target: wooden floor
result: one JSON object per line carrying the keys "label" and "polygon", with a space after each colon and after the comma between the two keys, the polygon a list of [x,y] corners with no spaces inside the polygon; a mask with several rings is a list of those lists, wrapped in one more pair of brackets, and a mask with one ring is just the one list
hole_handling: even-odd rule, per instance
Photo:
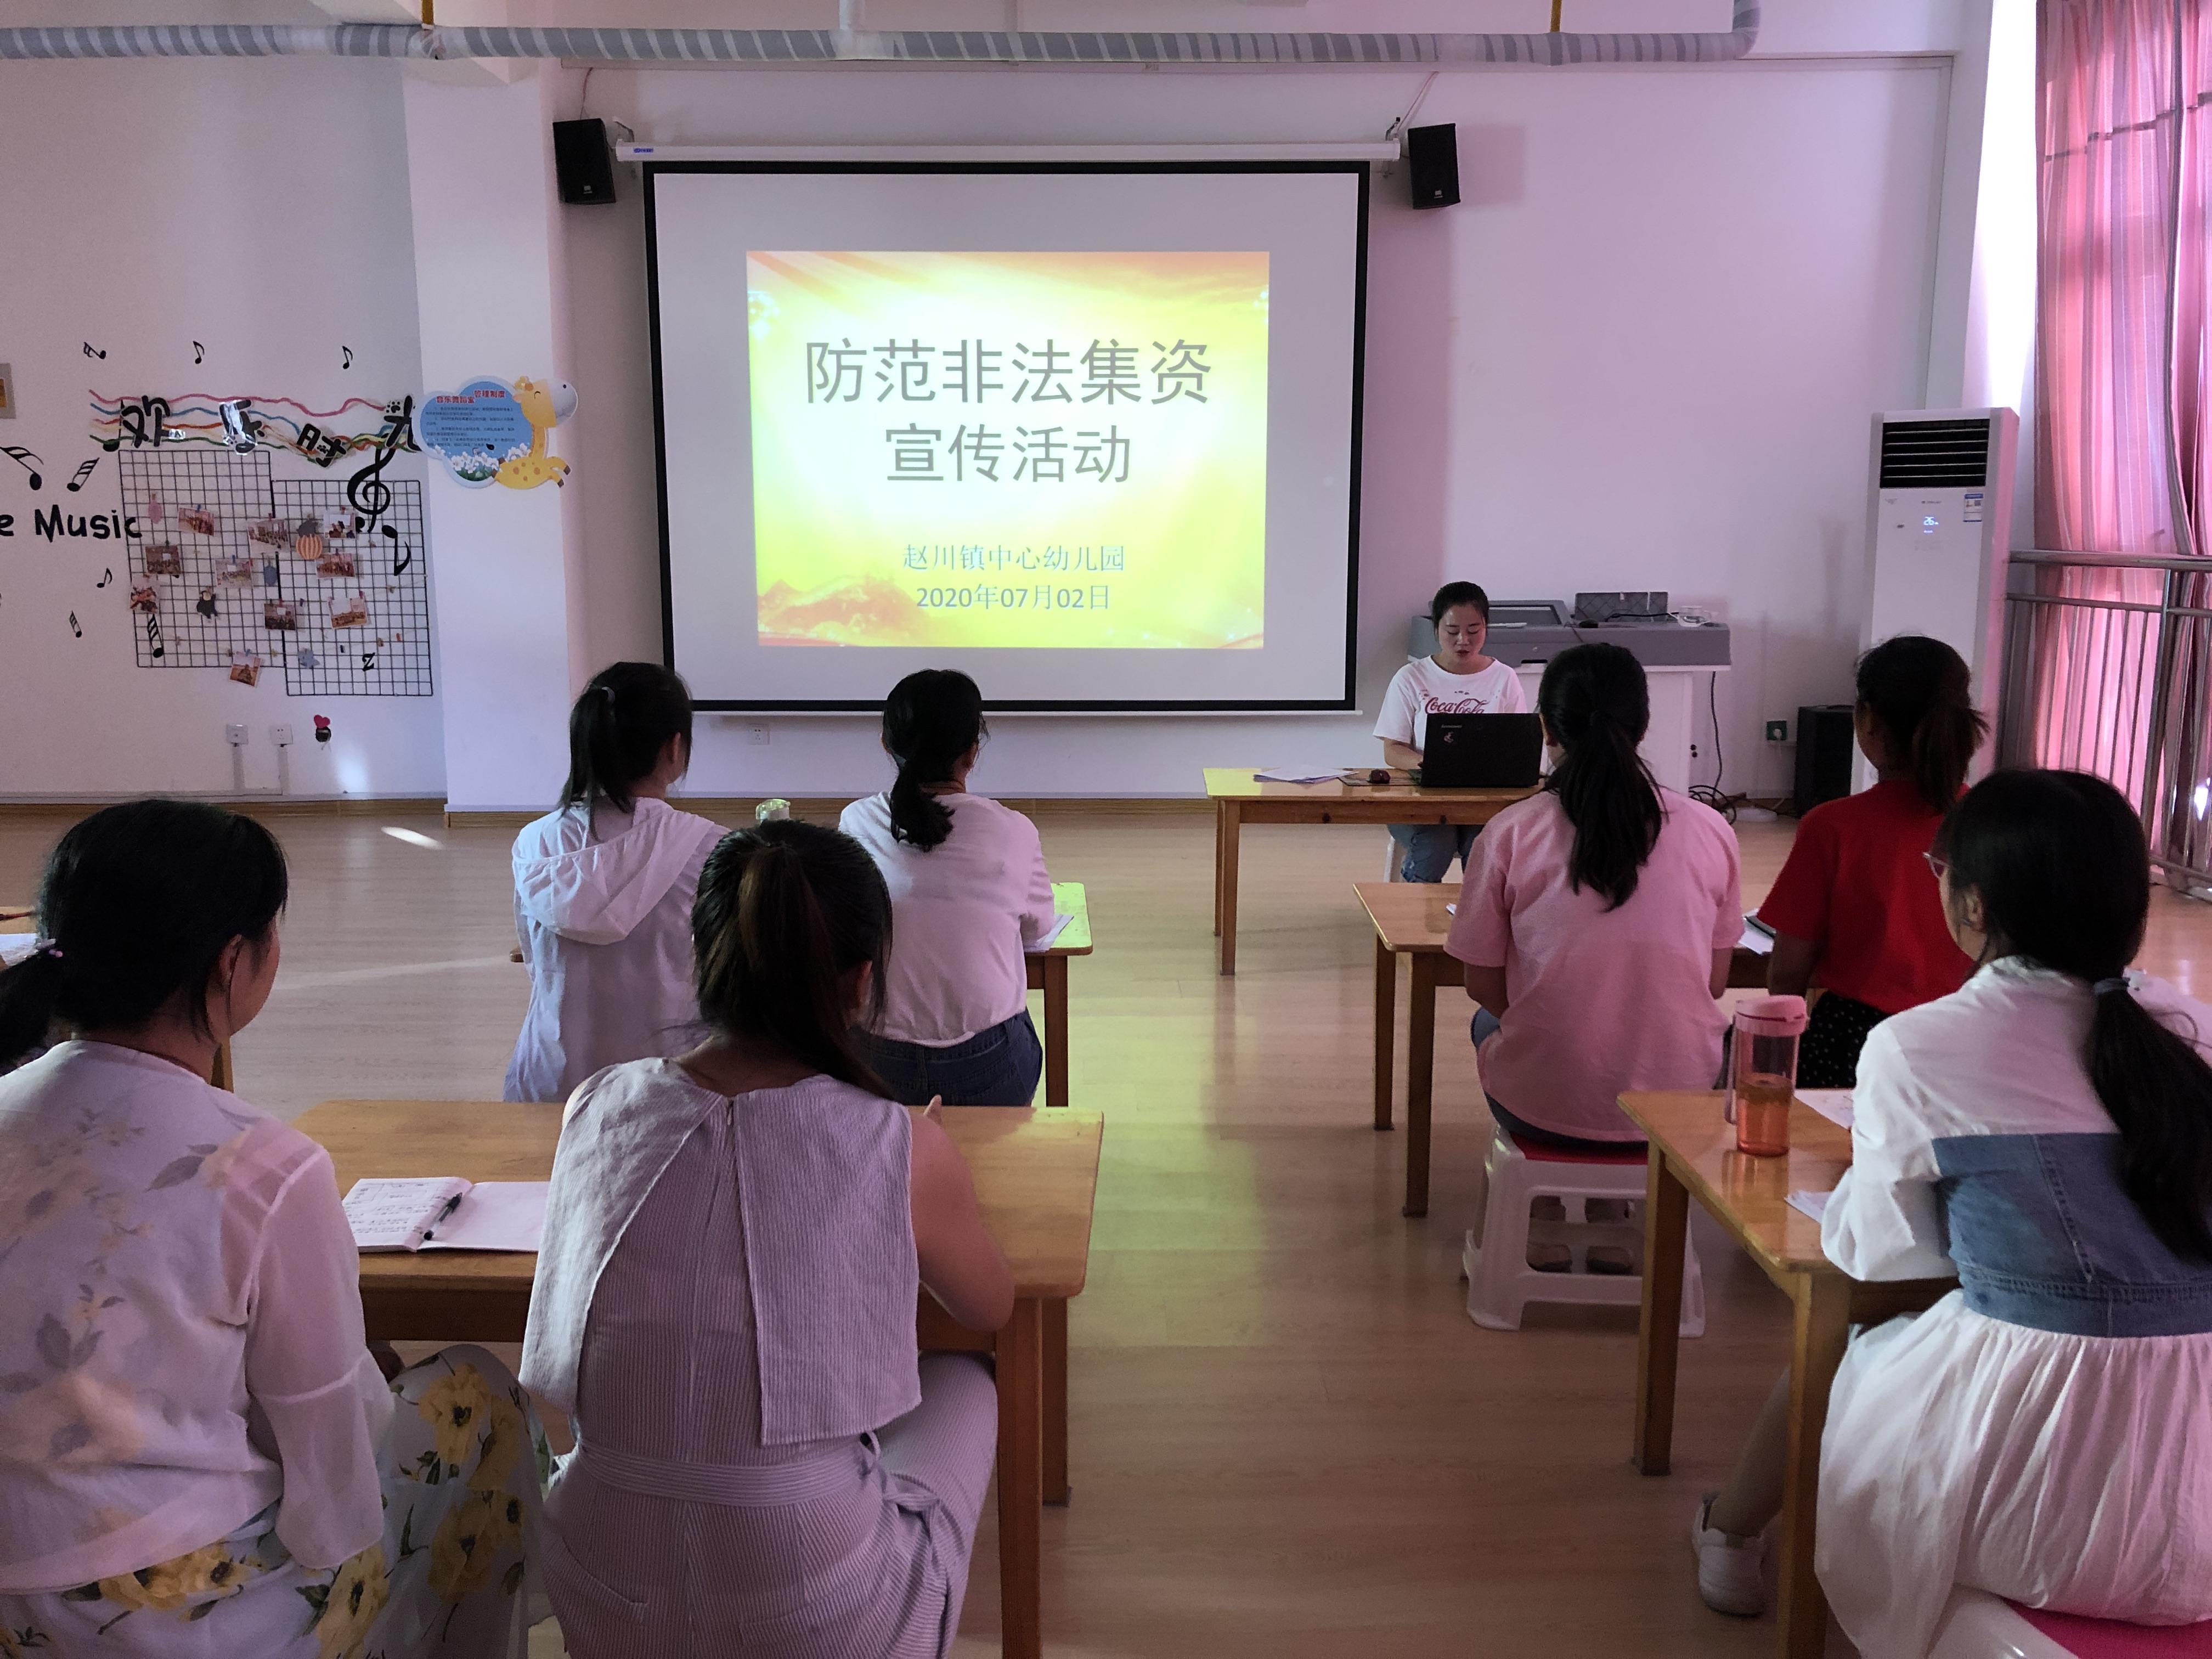
{"label": "wooden floor", "polygon": [[[1345,1655],[1765,1656],[1774,1626],[1720,1619],[1697,1600],[1684,1534],[1695,1495],[1717,1483],[1756,1403],[1784,1363],[1789,1322],[1781,1297],[1707,1224],[1697,1233],[1711,1306],[1707,1336],[1685,1345],[1674,1475],[1648,1480],[1628,1466],[1634,1312],[1537,1310],[1522,1334],[1483,1332],[1466,1319],[1456,1266],[1486,1122],[1454,991],[1440,1025],[1435,1185],[1428,1218],[1399,1216],[1403,1137],[1370,1129],[1370,933],[1349,888],[1384,869],[1380,831],[1286,826],[1246,831],[1239,977],[1216,978],[1208,931],[1211,824],[1198,817],[1045,817],[1040,821],[1054,875],[1088,883],[1099,952],[1072,970],[1073,1102],[1109,1115],[1089,1291],[1073,1305],[1071,1507],[1045,1513],[1047,1646],[1056,1655],[1341,1659]],[[523,969],[513,964],[507,831],[398,821],[436,845],[409,844],[372,819],[278,819],[294,869],[283,967],[267,1012],[235,1045],[240,1093],[287,1117],[330,1096],[495,1097],[526,997]],[[2203,996],[2212,992],[2212,908],[2160,892],[2145,963]],[[61,819],[0,818],[0,899],[28,893]],[[995,1547],[988,1506],[958,1650],[968,1659],[997,1651]],[[1788,845],[1788,824],[1744,830],[1747,900],[1763,892]]]}

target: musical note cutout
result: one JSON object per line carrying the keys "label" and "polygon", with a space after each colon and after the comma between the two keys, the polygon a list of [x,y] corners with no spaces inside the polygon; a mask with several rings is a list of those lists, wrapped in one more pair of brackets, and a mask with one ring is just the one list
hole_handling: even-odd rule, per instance
{"label": "musical note cutout", "polygon": [[165,658],[166,651],[161,638],[161,631],[158,615],[148,615],[145,623],[145,633],[150,649],[150,655],[156,659]]}
{"label": "musical note cutout", "polygon": [[102,578],[95,585],[96,589],[103,589],[113,580],[113,574],[112,568],[106,568]]}
{"label": "musical note cutout", "polygon": [[34,462],[40,465],[44,465],[43,459],[27,449],[12,446],[0,446],[0,452],[23,466],[29,474],[29,488],[35,492],[42,488],[43,479]]}
{"label": "musical note cutout", "polygon": [[196,366],[199,365],[204,362],[204,348],[201,342],[195,340],[191,342],[195,355],[194,361]]}
{"label": "musical note cutout", "polygon": [[72,494],[81,489],[97,467],[99,457],[95,456],[81,463],[67,488]]}
{"label": "musical note cutout", "polygon": [[363,672],[374,671],[376,665],[377,653],[374,650],[362,652],[362,669]]}
{"label": "musical note cutout", "polygon": [[80,640],[82,636],[82,630],[75,612],[71,611],[69,615],[68,621],[74,635]]}
{"label": "musical note cutout", "polygon": [[349,348],[342,346],[342,369],[349,370],[354,356]]}
{"label": "musical note cutout", "polygon": [[88,357],[105,360],[107,356],[106,350],[94,349],[88,341],[82,343],[83,355]]}

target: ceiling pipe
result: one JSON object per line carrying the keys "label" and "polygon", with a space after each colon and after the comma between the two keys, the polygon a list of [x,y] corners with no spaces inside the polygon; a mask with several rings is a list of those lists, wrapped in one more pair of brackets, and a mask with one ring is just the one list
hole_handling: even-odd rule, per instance
{"label": "ceiling pipe", "polygon": [[311,27],[253,25],[0,27],[0,60],[153,58],[233,58],[297,55],[451,60],[473,58],[551,59],[593,64],[785,65],[864,62],[939,65],[985,64],[1072,67],[1150,64],[1317,67],[1543,65],[1717,63],[1744,58],[1758,39],[1760,0],[1733,0],[1731,28],[1726,32],[1623,33],[1462,33],[985,31],[869,31],[860,27],[861,0],[842,0],[836,30],[533,28],[356,24]]}

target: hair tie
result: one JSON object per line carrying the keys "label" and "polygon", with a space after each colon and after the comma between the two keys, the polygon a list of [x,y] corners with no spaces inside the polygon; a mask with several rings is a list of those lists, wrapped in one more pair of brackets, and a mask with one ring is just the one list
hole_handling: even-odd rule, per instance
{"label": "hair tie", "polygon": [[2124,976],[2114,976],[2097,981],[2091,987],[2094,995],[2100,997],[2117,993],[2125,993],[2129,988]]}
{"label": "hair tie", "polygon": [[606,699],[611,704],[615,701],[616,694],[613,686],[610,684],[602,684],[596,688]]}

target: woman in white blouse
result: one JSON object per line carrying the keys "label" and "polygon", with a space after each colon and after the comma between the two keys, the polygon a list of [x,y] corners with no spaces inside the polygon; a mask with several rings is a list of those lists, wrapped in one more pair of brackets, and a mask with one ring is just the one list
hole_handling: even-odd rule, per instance
{"label": "woman in white blouse", "polygon": [[[1894,1016],[1874,1030],[1859,1062],[1851,1164],[1826,1205],[1821,1236],[1829,1259],[1860,1280],[1956,1278],[1960,1287],[1926,1311],[1857,1333],[1834,1379],[1821,1448],[1817,1569],[1832,1610],[1862,1654],[1917,1659],[1938,1636],[1954,1586],[1969,1586],[2038,1608],[2157,1626],[2212,1620],[2212,1010],[2127,967],[2142,945],[2148,908],[2148,847],[2136,812],[2110,784],[2081,773],[2013,770],[1984,779],[1948,813],[1931,854],[1953,935],[1978,969],[1960,991]],[[1770,1407],[1727,1489],[1701,1504],[1696,1523],[1703,1589],[1721,1611],[1754,1612],[1759,1533],[1780,1504],[1785,1413]]]}
{"label": "woman in white blouse", "polygon": [[65,834],[45,872],[34,954],[0,975],[0,1070],[43,1046],[56,1022],[73,1035],[0,1080],[0,1652],[317,1659],[507,1652],[522,1629],[524,1550],[538,1509],[539,1439],[513,1378],[480,1350],[451,1349],[387,1381],[364,1340],[356,1251],[324,1150],[206,1080],[217,1048],[258,1013],[274,982],[288,874],[278,843],[259,823],[198,803],[147,799],[101,810]]}
{"label": "woman in white blouse", "polygon": [[1042,945],[1054,921],[1051,887],[1036,829],[1025,816],[966,789],[986,735],[981,694],[973,679],[957,671],[926,669],[901,680],[884,703],[882,743],[899,768],[891,790],[851,804],[839,826],[869,851],[884,875],[894,907],[893,940],[883,1008],[866,1031],[855,1033],[855,1049],[903,1103],[1027,1105],[1042,1070],[1042,1049],[1028,1011],[1025,951]]}

